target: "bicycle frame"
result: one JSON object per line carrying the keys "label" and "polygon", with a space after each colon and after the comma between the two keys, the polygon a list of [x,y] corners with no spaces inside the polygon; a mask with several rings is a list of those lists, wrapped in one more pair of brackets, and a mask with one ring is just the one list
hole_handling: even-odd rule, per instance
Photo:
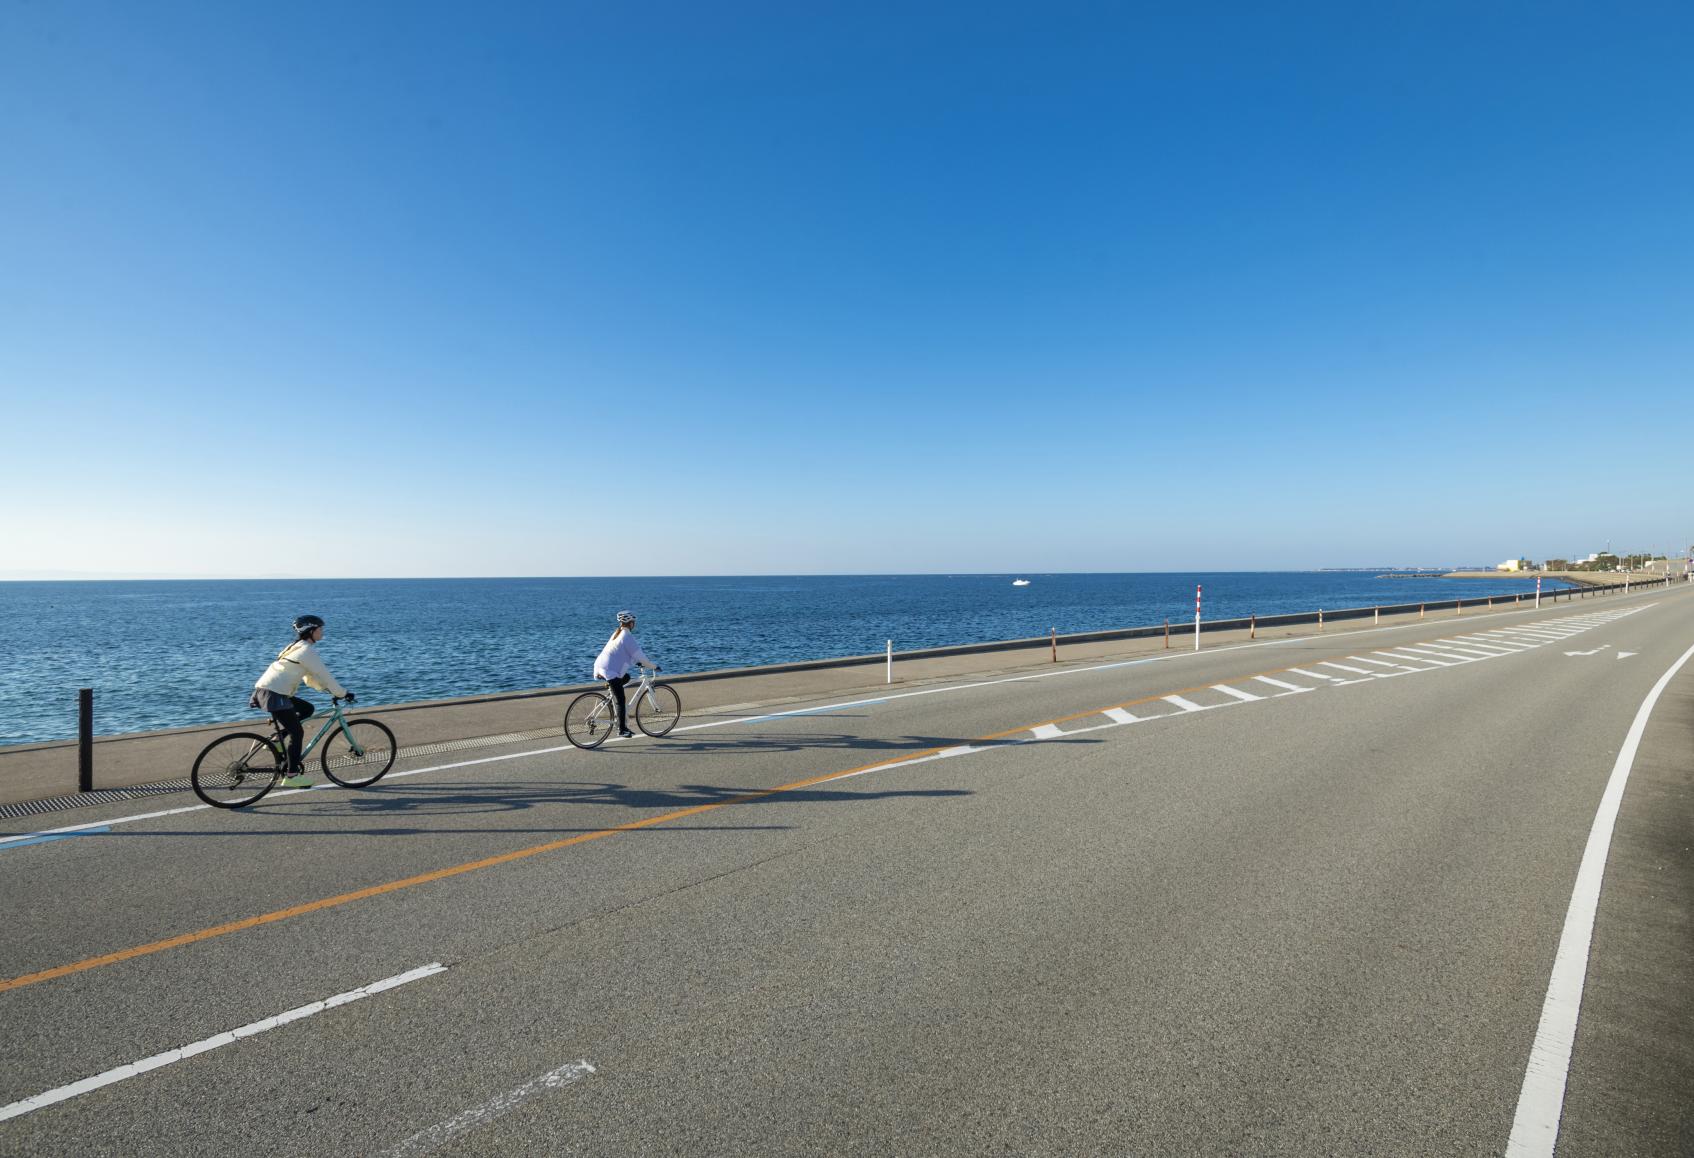
{"label": "bicycle frame", "polygon": [[346,727],[346,722],[342,713],[339,699],[332,698],[329,718],[325,718],[320,729],[302,748],[300,760],[303,768],[307,758],[332,730],[337,728],[341,729],[353,754],[361,759],[365,754],[355,739],[353,732]]}
{"label": "bicycle frame", "polygon": [[[633,690],[626,688],[626,704],[627,712],[633,715],[643,696],[651,696],[656,680],[657,672],[652,669],[641,669],[641,674]],[[603,694],[602,706],[589,716],[591,720],[598,720],[603,710],[615,716],[616,706],[609,690]],[[655,709],[660,707],[655,698],[652,702]]]}

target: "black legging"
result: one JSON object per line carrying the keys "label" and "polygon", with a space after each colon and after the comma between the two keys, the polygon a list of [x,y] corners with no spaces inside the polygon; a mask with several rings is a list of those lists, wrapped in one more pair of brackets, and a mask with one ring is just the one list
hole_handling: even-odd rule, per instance
{"label": "black legging", "polygon": [[300,771],[304,729],[301,722],[314,714],[315,708],[310,702],[298,697],[291,697],[291,709],[272,709],[270,713],[287,740],[288,775],[297,775]]}
{"label": "black legging", "polygon": [[607,685],[616,703],[618,725],[620,732],[627,731],[625,686],[631,677],[627,674],[616,679],[607,679]]}

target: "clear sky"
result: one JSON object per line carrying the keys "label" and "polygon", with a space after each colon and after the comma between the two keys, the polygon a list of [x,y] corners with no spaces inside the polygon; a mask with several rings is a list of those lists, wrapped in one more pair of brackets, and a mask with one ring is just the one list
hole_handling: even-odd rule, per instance
{"label": "clear sky", "polygon": [[1458,562],[1687,546],[1694,533],[1694,5],[1665,3],[1131,4],[853,3],[243,4],[0,0],[0,572],[339,576],[1245,569]]}

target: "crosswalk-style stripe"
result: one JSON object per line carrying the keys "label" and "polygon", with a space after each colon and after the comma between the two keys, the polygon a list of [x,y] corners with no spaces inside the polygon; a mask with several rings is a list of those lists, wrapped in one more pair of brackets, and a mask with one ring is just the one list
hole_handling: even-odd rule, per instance
{"label": "crosswalk-style stripe", "polygon": [[1186,712],[1196,712],[1206,710],[1203,706],[1192,702],[1178,695],[1168,695],[1161,698],[1167,702],[1171,703]]}
{"label": "crosswalk-style stripe", "polygon": [[1102,713],[1119,724],[1127,724],[1139,722],[1140,718],[1121,708],[1106,708]]}
{"label": "crosswalk-style stripe", "polygon": [[1291,673],[1301,675],[1318,680],[1328,682],[1344,682],[1335,677],[1320,673],[1313,672],[1297,667],[1291,667],[1284,670]]}
{"label": "crosswalk-style stripe", "polygon": [[1321,665],[1328,666],[1357,675],[1364,676],[1374,676],[1378,674],[1367,671],[1363,669],[1332,661],[1320,661]]}
{"label": "crosswalk-style stripe", "polygon": [[1450,653],[1475,658],[1494,658],[1505,653],[1498,650],[1488,649],[1475,645],[1469,645],[1439,641],[1428,646]]}
{"label": "crosswalk-style stripe", "polygon": [[1047,739],[1061,736],[1065,734],[1054,724],[1041,724],[1031,729],[1033,735],[1038,739]]}
{"label": "crosswalk-style stripe", "polygon": [[1245,702],[1262,700],[1264,697],[1245,692],[1223,684],[1212,685],[1213,689]]}
{"label": "crosswalk-style stripe", "polygon": [[1393,669],[1390,675],[1396,675],[1431,670],[1432,669],[1401,664],[1390,663],[1380,660],[1371,659],[1367,657],[1354,655],[1347,658],[1357,662],[1366,663],[1381,667]]}
{"label": "crosswalk-style stripe", "polygon": [[1375,654],[1383,655],[1397,660],[1435,664],[1437,667],[1455,666],[1458,661],[1451,661],[1441,660],[1415,655],[1401,655],[1394,651],[1378,650]]}
{"label": "crosswalk-style stripe", "polygon": [[1480,636],[1460,636],[1459,639],[1472,641],[1476,646],[1486,646],[1499,649],[1503,652],[1513,653],[1531,649],[1532,645],[1500,639],[1496,639]]}
{"label": "crosswalk-style stripe", "polygon": [[1316,689],[1289,683],[1265,676],[1254,676],[1254,680],[1285,689],[1285,694],[1310,692]]}
{"label": "crosswalk-style stripe", "polygon": [[1475,661],[1475,657],[1462,656],[1455,653],[1427,647],[1403,646],[1395,650],[1407,652],[1426,658],[1437,658],[1458,663],[1467,663]]}

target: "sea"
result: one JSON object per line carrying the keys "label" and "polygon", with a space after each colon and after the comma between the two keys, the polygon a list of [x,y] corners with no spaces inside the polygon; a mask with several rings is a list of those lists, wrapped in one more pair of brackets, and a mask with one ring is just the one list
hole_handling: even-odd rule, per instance
{"label": "sea", "polygon": [[1464,579],[1374,571],[581,578],[0,581],[0,745],[71,739],[76,735],[78,688],[94,689],[96,734],[112,734],[241,719],[255,678],[291,639],[290,621],[311,612],[329,621],[321,651],[332,672],[367,705],[519,690],[585,681],[620,609],[636,612],[644,649],[670,673],[865,654],[956,644],[1192,621],[1196,584],[1203,586],[1203,616],[1215,619],[1513,594],[1533,590],[1534,578]]}

